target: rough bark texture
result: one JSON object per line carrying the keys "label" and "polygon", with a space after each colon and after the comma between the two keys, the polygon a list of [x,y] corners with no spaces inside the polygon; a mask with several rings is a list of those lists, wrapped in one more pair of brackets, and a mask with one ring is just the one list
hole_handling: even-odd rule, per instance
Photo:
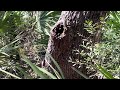
{"label": "rough bark texture", "polygon": [[[85,30],[84,29],[84,24],[85,20],[91,19],[89,20],[91,20],[95,23],[100,21],[100,17],[103,16],[105,16],[106,12],[107,11],[62,11],[61,15],[58,21],[51,30],[51,36],[50,36],[48,45],[47,52],[51,54],[52,56],[57,62],[60,66],[63,72],[66,79],[81,79],[82,77],[75,72],[75,71],[71,69],[72,65],[73,64],[68,62],[68,60],[70,60],[70,57],[73,61],[78,60],[82,60],[83,58],[79,56],[81,55],[76,54],[76,51],[73,50],[80,50],[80,52],[83,48],[78,45],[82,44],[84,38],[82,37],[88,37],[91,35]],[[87,75],[87,71],[85,67],[86,67],[84,64],[82,67],[81,65],[80,71]],[[50,58],[46,56],[45,58],[45,62],[47,59],[47,61],[51,59]]]}

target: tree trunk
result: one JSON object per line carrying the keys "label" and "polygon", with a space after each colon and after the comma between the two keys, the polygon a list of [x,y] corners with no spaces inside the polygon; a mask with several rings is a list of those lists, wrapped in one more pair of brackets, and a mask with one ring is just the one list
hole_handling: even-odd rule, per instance
{"label": "tree trunk", "polygon": [[[88,19],[93,21],[93,23],[99,22],[100,21],[100,17],[105,16],[107,12],[105,11],[62,11],[61,15],[58,21],[51,30],[51,32],[48,45],[47,52],[52,55],[52,56],[57,62],[62,70],[64,75],[66,79],[81,79],[82,77],[78,74],[71,68],[73,64],[68,62],[69,59],[70,61],[70,57],[73,61],[79,60],[83,60],[83,59],[80,55],[76,54],[76,51],[74,50],[79,50],[80,52],[83,48],[79,46],[79,45],[83,43],[83,37],[89,37],[90,35],[91,34],[84,29],[84,24],[85,20],[89,20]],[[81,72],[87,75],[87,71],[85,67],[87,66],[83,65],[82,65],[80,69]],[[46,54],[45,60],[49,61],[50,59]]]}

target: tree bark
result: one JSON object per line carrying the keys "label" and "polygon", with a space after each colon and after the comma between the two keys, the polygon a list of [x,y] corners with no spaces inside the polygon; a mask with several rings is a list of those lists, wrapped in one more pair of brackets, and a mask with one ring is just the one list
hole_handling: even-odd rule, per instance
{"label": "tree bark", "polygon": [[[84,24],[85,20],[92,20],[94,24],[95,23],[100,22],[100,17],[104,17],[105,16],[107,12],[105,11],[62,11],[61,15],[58,21],[51,30],[51,32],[48,44],[47,52],[52,55],[52,56],[57,62],[62,70],[64,75],[66,79],[81,79],[82,77],[73,70],[71,68],[73,64],[68,62],[70,59],[70,58],[74,61],[78,60],[82,60],[85,59],[80,56],[81,55],[76,54],[76,51],[74,50],[79,50],[79,51],[83,50],[83,47],[78,46],[83,43],[84,36],[85,37],[89,37],[91,34],[84,29]],[[87,75],[86,65],[82,65],[80,69],[80,71],[86,75]],[[46,54],[45,59],[45,61],[50,61],[50,59]],[[55,67],[54,64],[53,66]]]}

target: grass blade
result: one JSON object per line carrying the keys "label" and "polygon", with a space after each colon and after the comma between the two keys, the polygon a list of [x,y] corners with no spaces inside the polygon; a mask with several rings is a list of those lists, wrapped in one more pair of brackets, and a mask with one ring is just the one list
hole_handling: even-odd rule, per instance
{"label": "grass blade", "polygon": [[27,74],[23,69],[18,66],[15,67],[28,79],[32,79],[32,77]]}
{"label": "grass blade", "polygon": [[59,71],[63,79],[65,79],[65,78],[61,69],[58,64],[50,54],[46,52],[46,53],[51,59]]}
{"label": "grass blade", "polygon": [[0,69],[0,71],[9,75],[17,79],[21,79],[21,78],[15,75],[4,70]]}
{"label": "grass blade", "polygon": [[97,64],[96,65],[96,66],[101,73],[108,79],[115,79],[110,73],[101,66]]}
{"label": "grass blade", "polygon": [[86,79],[89,79],[89,77],[88,77],[78,70],[75,68],[73,67],[71,68],[79,74]]}
{"label": "grass blade", "polygon": [[35,73],[39,75],[42,79],[48,79],[46,75],[41,71],[39,70],[37,66],[36,66],[29,60],[28,60],[26,56],[22,55],[23,58],[26,63],[27,61],[27,64],[29,64]]}
{"label": "grass blade", "polygon": [[9,46],[15,43],[16,42],[20,40],[18,39],[8,44],[1,48],[0,49],[1,51],[8,47]]}
{"label": "grass blade", "polygon": [[62,79],[62,78],[58,72],[51,66],[53,65],[50,65],[46,60],[47,63],[53,71],[57,77],[58,79]]}
{"label": "grass blade", "polygon": [[38,67],[39,70],[46,74],[51,78],[53,79],[57,79],[54,75],[43,68]]}
{"label": "grass blade", "polygon": [[2,55],[9,56],[7,53],[3,52],[0,50],[0,52]]}
{"label": "grass blade", "polygon": [[7,10],[4,14],[3,19],[2,17],[2,22],[6,19],[8,12]]}

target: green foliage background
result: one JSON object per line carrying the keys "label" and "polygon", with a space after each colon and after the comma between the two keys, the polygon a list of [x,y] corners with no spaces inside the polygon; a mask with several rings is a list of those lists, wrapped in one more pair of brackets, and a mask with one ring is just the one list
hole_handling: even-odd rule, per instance
{"label": "green foliage background", "polygon": [[[45,53],[46,52],[44,48],[48,47],[47,46],[50,30],[52,26],[56,23],[60,15],[61,11],[0,11],[0,78],[2,79],[9,78],[16,78],[21,79],[19,78],[28,79],[36,78],[57,79],[64,78],[64,76],[61,72],[60,74],[51,66],[55,74],[54,75],[44,69],[39,67],[39,63],[41,62],[33,57],[34,61],[34,62],[30,60],[26,59],[31,56],[26,55],[27,51],[25,51],[25,44],[29,42],[27,42],[21,43],[24,37],[22,36],[24,33],[28,33],[29,30],[31,32],[29,33],[35,37],[35,39],[29,39],[32,43],[31,47],[34,47],[35,55],[37,54],[41,61],[44,57]],[[102,41],[98,44],[95,45],[94,50],[92,50],[92,57],[90,52],[88,54],[89,57],[88,60],[94,60],[96,64],[96,66],[95,66],[99,73],[103,75],[105,79],[106,78],[120,78],[120,74],[119,76],[120,70],[120,42],[120,11],[110,11],[110,12],[106,18],[106,19],[101,22],[105,24],[101,27],[102,31]],[[59,69],[60,71],[59,65],[54,61],[56,60],[52,59],[55,64]],[[90,28],[89,26],[87,29]],[[94,29],[93,27],[92,30]],[[86,47],[89,48],[91,47]]]}

